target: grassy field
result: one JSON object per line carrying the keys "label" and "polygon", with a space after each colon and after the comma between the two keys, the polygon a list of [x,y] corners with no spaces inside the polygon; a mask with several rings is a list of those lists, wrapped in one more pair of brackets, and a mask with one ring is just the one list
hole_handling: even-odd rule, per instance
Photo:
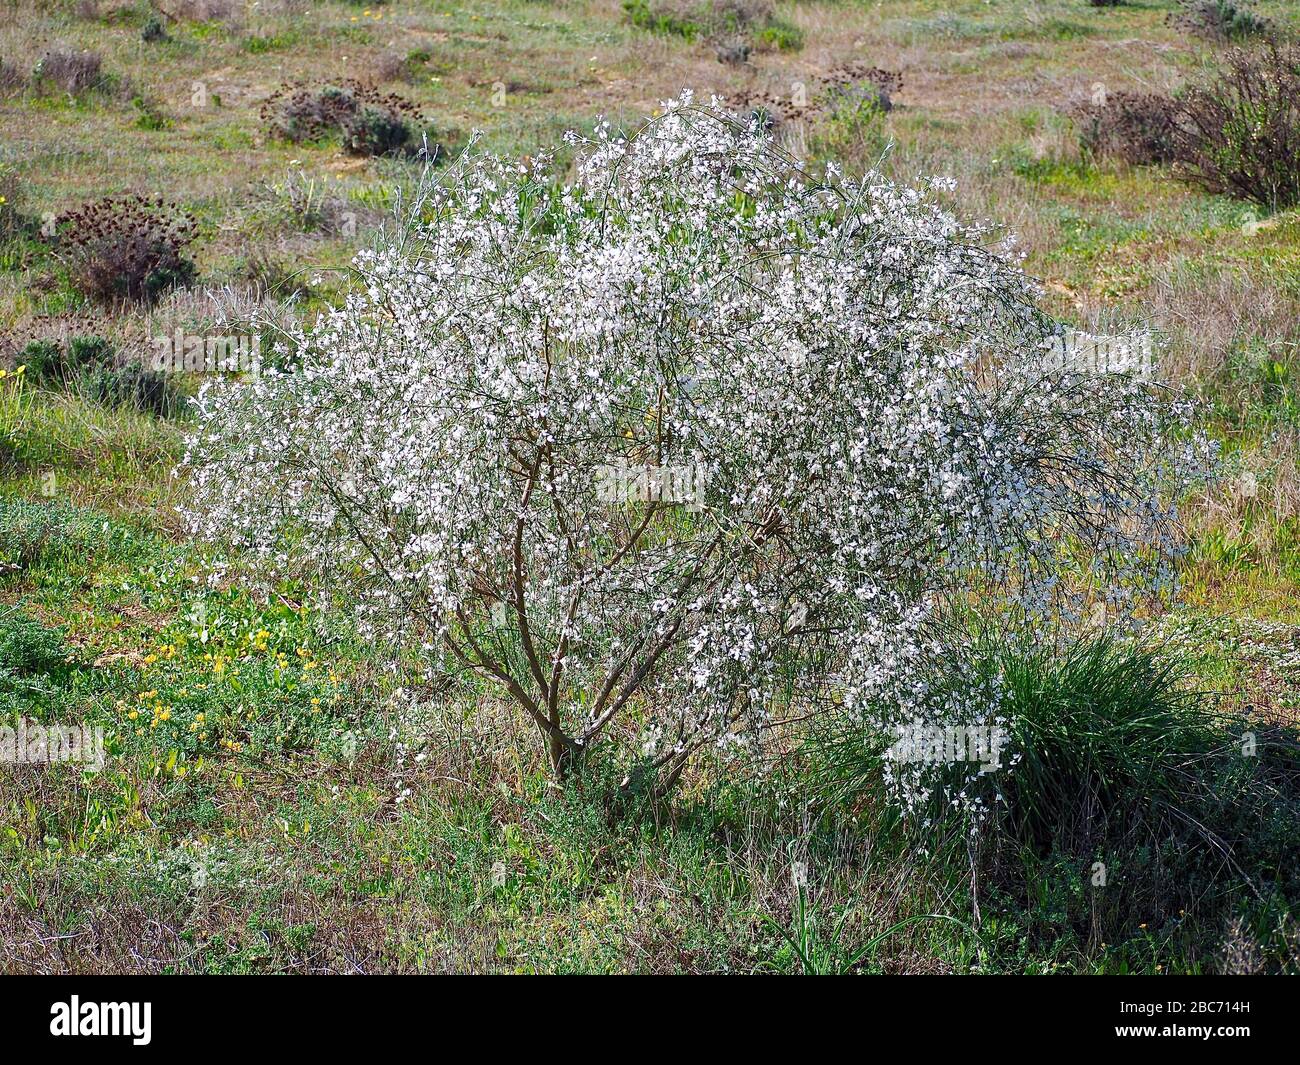
{"label": "grassy field", "polygon": [[[754,31],[747,63],[722,62],[709,35],[644,27],[616,0],[313,2],[309,0],[1,1],[0,67],[21,73],[0,95],[0,208],[33,224],[0,232],[0,650],[0,716],[103,726],[111,756],[98,774],[63,765],[0,768],[0,970],[22,972],[777,971],[1120,973],[1296,970],[1300,958],[1294,887],[1100,908],[1085,864],[1049,858],[973,884],[962,839],[944,838],[925,854],[874,803],[824,798],[797,753],[767,772],[725,773],[704,757],[666,808],[610,809],[598,778],[563,790],[551,783],[524,721],[484,684],[426,673],[416,658],[389,662],[291,583],[263,597],[235,581],[209,588],[175,515],[186,486],[173,476],[186,423],[21,380],[19,355],[33,339],[107,337],[122,359],[142,357],[152,336],[211,331],[215,306],[292,305],[307,318],[340,297],[346,264],[420,172],[416,159],[355,157],[328,137],[294,144],[267,131],[262,106],[285,83],[371,82],[416,104],[447,153],[480,131],[486,147],[523,158],[602,118],[631,124],[686,87],[736,102],[806,100],[777,131],[797,154],[912,179],[952,176],[956,209],[1014,232],[1052,313],[1085,329],[1140,325],[1161,337],[1160,375],[1198,397],[1205,426],[1223,444],[1223,475],[1185,508],[1192,548],[1182,563],[1183,603],[1158,626],[1195,664],[1194,683],[1205,705],[1262,723],[1295,724],[1300,700],[1300,217],[1197,191],[1163,167],[1132,167],[1084,154],[1066,109],[1097,91],[1168,91],[1199,77],[1223,49],[1166,23],[1174,3],[1151,0],[1095,9],[1084,0],[848,0],[778,3]],[[147,305],[88,302],[34,226],[102,196],[159,195],[195,214],[197,282]],[[831,85],[873,66],[902,73],[888,112],[829,107]],[[97,52],[102,75],[84,92],[27,77],[50,49]],[[1257,6],[1280,26],[1300,30],[1300,12],[1281,0]],[[160,18],[163,39],[142,39],[149,18]]]}

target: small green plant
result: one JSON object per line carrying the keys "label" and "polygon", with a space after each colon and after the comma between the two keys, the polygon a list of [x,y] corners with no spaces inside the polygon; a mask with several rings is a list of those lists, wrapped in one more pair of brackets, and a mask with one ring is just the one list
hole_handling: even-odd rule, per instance
{"label": "small green plant", "polygon": [[64,345],[49,339],[32,341],[22,349],[18,356],[18,362],[26,367],[30,378],[36,384],[53,387],[69,387],[87,370],[112,363],[113,346],[103,338],[91,336],[74,336]]}
{"label": "small green plant", "polygon": [[[807,886],[800,884],[792,923],[789,929],[768,915],[758,915],[765,926],[779,935],[788,948],[801,975],[845,975],[853,972],[865,961],[872,957],[879,946],[891,936],[914,924],[926,921],[947,921],[963,928],[967,927],[951,916],[940,914],[920,914],[897,922],[871,938],[859,948],[852,950],[842,941],[850,913],[847,907],[830,928],[829,936],[824,936],[821,927],[824,922],[813,905],[809,904]],[[782,966],[769,963],[770,968],[783,972]]]}
{"label": "small green plant", "polygon": [[141,30],[141,40],[147,43],[154,43],[169,40],[164,23],[157,14],[151,14],[144,23]]}
{"label": "small green plant", "polygon": [[652,32],[670,36],[680,36],[691,43],[705,34],[705,26],[688,8],[652,4],[651,0],[624,0],[623,7],[633,25]]}
{"label": "small green plant", "polygon": [[804,42],[803,33],[799,28],[790,24],[775,19],[758,31],[756,37],[759,44],[779,51],[791,51],[800,49]]}
{"label": "small green plant", "polygon": [[297,34],[290,33],[263,36],[259,35],[250,36],[244,39],[244,48],[251,54],[257,55],[280,51],[290,48],[297,42]]}
{"label": "small green plant", "polygon": [[144,96],[134,96],[131,102],[137,114],[135,121],[136,128],[153,132],[169,129],[173,123],[161,110],[155,102]]}
{"label": "small green plant", "polygon": [[1249,545],[1240,541],[1221,529],[1211,529],[1193,545],[1192,557],[1194,561],[1203,562],[1222,572],[1235,573],[1250,569],[1256,568],[1257,562]]}

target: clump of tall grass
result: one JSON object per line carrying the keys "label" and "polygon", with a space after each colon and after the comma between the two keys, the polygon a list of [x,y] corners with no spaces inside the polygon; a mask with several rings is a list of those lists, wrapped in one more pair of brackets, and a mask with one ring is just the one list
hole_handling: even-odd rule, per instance
{"label": "clump of tall grass", "polygon": [[22,71],[14,64],[0,56],[0,94],[8,94],[16,92],[25,86],[26,78]]}
{"label": "clump of tall grass", "polygon": [[999,677],[1012,744],[1020,759],[1000,784],[1003,811],[998,815],[999,829],[1013,840],[1042,852],[1055,847],[1085,853],[1102,841],[1147,844],[1167,836],[1182,816],[1204,796],[1205,770],[1213,759],[1229,750],[1229,739],[1220,723],[1207,714],[1199,696],[1186,686],[1179,661],[1149,649],[1103,637],[1085,639],[1056,654],[1044,649],[1024,651],[996,645],[983,650],[972,662],[978,675]]}
{"label": "clump of tall grass", "polygon": [[43,55],[33,70],[32,79],[35,84],[54,87],[73,96],[94,91],[106,92],[121,85],[121,80],[104,72],[101,54],[91,51],[77,51],[65,49],[52,49]]}
{"label": "clump of tall grass", "polygon": [[14,257],[8,260],[10,270],[21,259],[23,252],[21,245],[37,235],[41,221],[32,215],[28,205],[25,184],[12,164],[0,163],[0,254]]}
{"label": "clump of tall grass", "polygon": [[[1212,697],[1196,690],[1187,664],[1177,653],[1104,635],[1086,636],[1063,648],[1025,647],[991,636],[962,649],[933,681],[936,699],[946,690],[996,690],[1006,738],[999,767],[977,777],[981,817],[933,805],[901,823],[903,832],[935,853],[964,836],[987,888],[1021,900],[1067,878],[1080,888],[1056,918],[1103,937],[1198,909],[1217,918],[1241,905],[1290,908],[1300,903],[1300,843],[1291,828],[1300,816],[1300,730],[1218,712]],[[815,762],[822,789],[835,799],[870,805],[882,794],[893,738],[870,734],[843,720],[817,736]],[[968,766],[938,764],[933,771],[967,779]]]}

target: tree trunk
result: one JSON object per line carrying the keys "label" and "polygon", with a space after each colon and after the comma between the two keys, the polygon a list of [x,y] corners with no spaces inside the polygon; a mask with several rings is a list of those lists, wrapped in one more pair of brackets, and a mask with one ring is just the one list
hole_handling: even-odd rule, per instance
{"label": "tree trunk", "polygon": [[585,750],[562,732],[557,729],[548,733],[547,739],[549,756],[553,773],[557,781],[568,781],[580,768]]}

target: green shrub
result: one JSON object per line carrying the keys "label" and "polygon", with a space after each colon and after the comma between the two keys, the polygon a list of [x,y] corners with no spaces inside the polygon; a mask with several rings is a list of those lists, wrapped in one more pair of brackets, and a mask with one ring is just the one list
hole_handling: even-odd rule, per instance
{"label": "green shrub", "polygon": [[407,147],[412,138],[412,128],[405,119],[391,111],[382,108],[364,107],[343,125],[345,149],[355,155],[366,156],[378,156],[396,154]]}
{"label": "green shrub", "polygon": [[1169,16],[1171,24],[1180,30],[1210,39],[1238,41],[1248,37],[1269,32],[1270,23],[1253,12],[1251,0],[1179,0],[1180,10]]}
{"label": "green shrub", "polygon": [[144,368],[138,360],[119,367],[97,365],[81,377],[78,390],[91,401],[107,407],[129,407],[161,417],[172,417],[181,411],[184,400],[168,378],[161,373]]}
{"label": "green shrub", "polygon": [[171,128],[172,122],[154,101],[144,96],[138,95],[131,99],[131,104],[137,113],[135,124],[136,128],[148,131],[155,132]]}
{"label": "green shrub", "polygon": [[170,417],[180,412],[184,397],[165,374],[144,368],[138,360],[119,365],[113,345],[102,337],[80,336],[69,339],[65,347],[50,339],[30,342],[18,355],[18,363],[26,366],[30,379],[40,385],[77,392],[93,402],[110,407],[129,407],[161,417]]}
{"label": "green shrub", "polygon": [[70,651],[61,630],[45,626],[18,607],[0,608],[0,677],[29,677],[35,675],[53,675],[65,672],[69,665]]}
{"label": "green shrub", "polygon": [[1089,103],[1075,108],[1070,115],[1078,131],[1081,149],[1086,153],[1101,157],[1118,159],[1130,165],[1164,164],[1173,160],[1175,152],[1174,102],[1171,98],[1157,94],[1117,92],[1108,95],[1103,103]]}
{"label": "green shrub", "polygon": [[25,366],[31,380],[41,383],[47,383],[60,380],[63,363],[63,351],[56,342],[49,340],[31,341],[17,355],[17,364]]}
{"label": "green shrub", "polygon": [[415,152],[425,125],[418,107],[395,94],[386,94],[352,79],[314,91],[299,85],[283,85],[262,107],[261,116],[270,134],[296,143],[313,141],[332,136],[340,136],[345,150],[361,156],[391,155]]}
{"label": "green shrub", "polygon": [[111,364],[114,357],[113,343],[102,337],[96,336],[75,336],[69,339],[67,347],[67,364],[79,372]]}
{"label": "green shrub", "polygon": [[147,43],[152,43],[169,40],[163,21],[155,14],[150,14],[142,26],[141,35],[141,40]]}
{"label": "green shrub", "polygon": [[36,383],[52,387],[66,387],[74,384],[83,373],[98,366],[112,363],[114,354],[112,344],[104,338],[92,336],[76,336],[69,339],[65,345],[50,339],[32,341],[18,353],[17,363],[26,366],[29,379]]}
{"label": "green shrub", "polygon": [[47,706],[54,704],[75,668],[75,658],[61,629],[44,626],[21,608],[0,608],[0,721],[11,725],[17,717],[35,713],[43,717]]}
{"label": "green shrub", "polygon": [[1221,69],[1208,83],[1192,87],[1180,99],[1175,114],[1175,144],[1179,170],[1184,178],[1212,192],[1255,202],[1273,211],[1300,204],[1300,45],[1272,40],[1258,50],[1235,49],[1228,55]]}

